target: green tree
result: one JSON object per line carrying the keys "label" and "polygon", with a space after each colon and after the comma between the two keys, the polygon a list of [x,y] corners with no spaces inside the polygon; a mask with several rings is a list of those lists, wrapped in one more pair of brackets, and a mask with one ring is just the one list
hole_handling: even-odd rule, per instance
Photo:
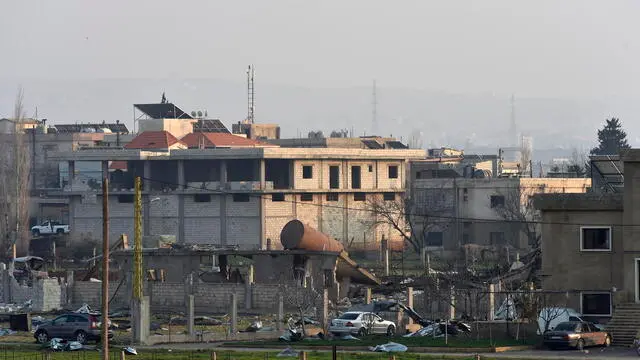
{"label": "green tree", "polygon": [[630,148],[630,147],[627,141],[627,134],[622,128],[621,121],[617,118],[606,119],[604,127],[600,130],[598,130],[598,146],[592,149],[590,153],[592,155],[617,155],[621,150]]}

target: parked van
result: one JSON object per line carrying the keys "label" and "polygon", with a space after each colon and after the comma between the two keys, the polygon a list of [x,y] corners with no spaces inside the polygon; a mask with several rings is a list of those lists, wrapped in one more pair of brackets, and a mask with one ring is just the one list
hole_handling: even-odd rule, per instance
{"label": "parked van", "polygon": [[554,330],[557,325],[563,322],[572,321],[576,321],[583,322],[582,315],[573,309],[569,308],[559,307],[544,307],[540,312],[538,318],[538,325],[537,334],[541,335],[550,330]]}

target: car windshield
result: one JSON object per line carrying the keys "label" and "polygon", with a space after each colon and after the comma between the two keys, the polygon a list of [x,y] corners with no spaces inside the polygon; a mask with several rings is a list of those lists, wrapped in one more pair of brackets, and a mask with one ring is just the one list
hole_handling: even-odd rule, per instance
{"label": "car windshield", "polygon": [[554,330],[559,331],[575,331],[576,327],[576,325],[575,323],[565,322],[566,323],[562,323],[558,324]]}
{"label": "car windshield", "polygon": [[360,314],[358,313],[343,313],[339,318],[339,319],[346,320],[353,320],[357,319]]}

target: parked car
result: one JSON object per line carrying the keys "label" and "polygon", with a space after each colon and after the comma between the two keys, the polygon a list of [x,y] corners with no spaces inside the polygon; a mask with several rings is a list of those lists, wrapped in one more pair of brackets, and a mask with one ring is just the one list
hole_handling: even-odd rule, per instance
{"label": "parked car", "polygon": [[565,347],[569,347],[581,350],[585,347],[590,346],[603,346],[607,347],[611,345],[612,338],[610,334],[605,331],[600,330],[595,324],[588,322],[572,321],[574,322],[564,322],[557,325],[555,329],[544,334],[544,345],[550,348]]}
{"label": "parked car", "polygon": [[[38,343],[46,343],[53,338],[59,338],[77,341],[83,344],[91,340],[100,340],[101,334],[101,329],[99,325],[100,320],[97,316],[90,314],[73,313],[61,315],[50,321],[47,321],[37,326],[34,333],[34,337]],[[109,331],[109,339],[113,336],[112,331]]]}
{"label": "parked car", "polygon": [[353,335],[364,336],[370,334],[380,334],[390,336],[396,335],[396,327],[395,323],[383,319],[379,316],[373,313],[360,311],[356,312],[350,311],[352,312],[346,312],[336,319],[331,320],[328,331],[335,335],[344,335],[348,334]]}
{"label": "parked car", "polygon": [[52,221],[47,221],[39,225],[33,226],[31,229],[33,236],[45,235],[58,234],[67,234],[71,231],[69,225],[65,225],[58,222]]}

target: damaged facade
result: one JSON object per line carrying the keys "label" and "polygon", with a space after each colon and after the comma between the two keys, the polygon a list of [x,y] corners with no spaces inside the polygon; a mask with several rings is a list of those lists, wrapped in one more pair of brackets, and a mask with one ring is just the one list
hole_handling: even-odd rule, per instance
{"label": "damaged facade", "polygon": [[[365,210],[367,200],[373,197],[384,197],[385,201],[395,201],[403,197],[409,172],[409,160],[423,158],[425,151],[402,148],[360,149],[338,148],[282,148],[248,139],[237,138],[254,143],[250,146],[220,143],[209,148],[197,139],[190,145],[181,141],[164,144],[165,149],[158,149],[158,143],[133,139],[127,149],[88,150],[57,153],[56,160],[68,162],[70,182],[59,194],[68,198],[73,239],[92,238],[99,239],[101,235],[101,195],[98,189],[89,188],[78,181],[75,164],[84,161],[102,164],[103,176],[110,176],[110,206],[112,239],[124,233],[133,238],[133,182],[135,175],[143,178],[143,213],[144,235],[172,235],[178,243],[234,245],[242,249],[267,249],[270,242],[276,248],[280,230],[289,220],[298,219],[344,243],[359,244],[375,244],[384,238],[401,240],[398,233],[383,225],[371,226],[371,213]],[[116,162],[127,170],[110,171],[109,166]],[[145,145],[135,149],[130,148],[136,143]],[[145,132],[137,137],[148,137]]]}

